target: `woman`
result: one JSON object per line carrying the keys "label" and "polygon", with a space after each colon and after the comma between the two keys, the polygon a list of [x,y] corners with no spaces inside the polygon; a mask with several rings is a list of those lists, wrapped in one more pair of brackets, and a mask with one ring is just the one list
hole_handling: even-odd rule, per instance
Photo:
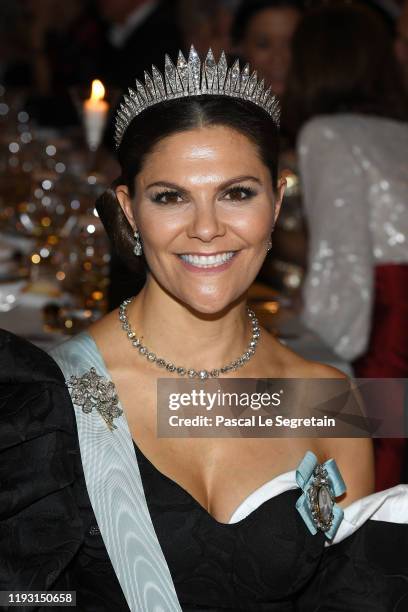
{"label": "woman", "polygon": [[[176,67],[167,59],[165,83],[154,69],[154,89],[149,77],[125,98],[118,117],[116,137],[122,174],[114,189],[108,191],[99,203],[99,212],[112,238],[129,261],[144,254],[149,269],[144,290],[85,332],[51,352],[63,370],[73,400],[86,487],[81,474],[65,485],[67,493],[75,489],[79,510],[70,502],[70,521],[83,520],[77,534],[82,543],[74,553],[61,536],[58,562],[52,565],[52,589],[76,590],[80,610],[247,610],[279,610],[356,609],[387,610],[408,598],[402,559],[391,558],[383,546],[408,540],[408,489],[403,487],[372,496],[372,454],[369,440],[301,438],[158,438],[156,434],[156,392],[158,377],[222,378],[332,378],[342,381],[343,375],[331,367],[306,361],[283,346],[246,313],[246,292],[264,260],[283,195],[284,182],[277,177],[278,110],[274,98],[254,87],[241,95],[249,72],[238,73],[236,65],[226,73],[225,56],[215,65],[210,53],[202,69],[193,48],[187,64],[181,54]],[[313,516],[310,495],[323,461],[334,503],[329,519],[320,507]],[[39,585],[41,572],[34,568],[32,584]],[[398,516],[399,524],[386,525]]]}
{"label": "woman", "polygon": [[[406,154],[408,143],[408,106],[392,51],[391,41],[381,19],[369,10],[352,6],[333,6],[313,11],[305,17],[294,38],[292,71],[287,94],[288,124],[300,130],[297,141],[305,207],[310,233],[308,274],[304,286],[304,321],[343,359],[353,362],[356,377],[408,377],[408,245],[407,241],[408,221],[407,207],[408,185]],[[381,490],[400,482],[404,440],[380,440],[376,446],[377,460],[376,489]]]}

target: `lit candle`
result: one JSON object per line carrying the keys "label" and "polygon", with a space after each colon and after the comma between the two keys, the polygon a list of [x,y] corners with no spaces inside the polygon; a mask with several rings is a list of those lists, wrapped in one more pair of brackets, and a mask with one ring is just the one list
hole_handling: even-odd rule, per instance
{"label": "lit candle", "polygon": [[101,141],[107,118],[109,107],[107,101],[103,99],[105,94],[105,88],[100,80],[93,80],[92,84],[91,95],[89,99],[85,100],[83,107],[84,115],[84,122],[87,142],[90,149],[94,151],[97,149]]}

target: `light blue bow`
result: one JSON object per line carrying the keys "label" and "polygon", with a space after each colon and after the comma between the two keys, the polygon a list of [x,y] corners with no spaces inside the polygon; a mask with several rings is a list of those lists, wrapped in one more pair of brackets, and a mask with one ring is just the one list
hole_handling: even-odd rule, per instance
{"label": "light blue bow", "polygon": [[[308,450],[296,471],[296,480],[303,493],[296,502],[296,507],[310,531],[313,535],[317,533],[317,528],[312,515],[310,502],[308,494],[309,489],[313,484],[315,477],[313,473],[315,468],[318,464],[317,458],[313,452]],[[342,495],[346,490],[346,486],[334,459],[329,459],[321,465],[327,472],[331,491],[335,497]],[[328,539],[332,539],[337,531],[343,518],[344,512],[335,502],[332,509],[333,515],[333,520],[332,524],[328,530],[323,532]]]}

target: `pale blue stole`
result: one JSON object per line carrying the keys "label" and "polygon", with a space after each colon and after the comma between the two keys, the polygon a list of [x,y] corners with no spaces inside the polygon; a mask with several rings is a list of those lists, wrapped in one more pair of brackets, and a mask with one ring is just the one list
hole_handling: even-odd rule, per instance
{"label": "pale blue stole", "polygon": [[[87,489],[96,519],[109,556],[131,612],[182,612],[170,572],[152,523],[145,496],[132,438],[124,412],[113,421],[117,428],[111,431],[97,410],[86,413],[74,403],[81,455]],[[51,354],[60,367],[67,381],[73,376],[80,377],[93,367],[99,375],[111,380],[102,358],[91,336],[85,332],[51,350]]]}

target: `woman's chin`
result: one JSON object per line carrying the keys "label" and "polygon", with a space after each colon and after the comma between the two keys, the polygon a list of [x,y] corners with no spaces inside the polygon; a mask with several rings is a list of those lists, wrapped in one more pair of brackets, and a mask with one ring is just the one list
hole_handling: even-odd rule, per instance
{"label": "woman's chin", "polygon": [[230,308],[242,298],[242,293],[239,295],[226,297],[216,296],[208,297],[210,296],[199,296],[195,299],[191,299],[191,296],[187,299],[184,302],[189,309],[201,315],[216,315],[226,311]]}
{"label": "woman's chin", "polygon": [[225,283],[208,283],[196,285],[190,281],[185,283],[185,279],[177,279],[177,281],[171,282],[167,279],[160,280],[156,277],[156,282],[167,294],[189,310],[198,315],[216,315],[226,311],[245,298],[245,295],[248,288],[247,283],[243,288],[239,282],[235,288],[230,281],[225,288]]}

